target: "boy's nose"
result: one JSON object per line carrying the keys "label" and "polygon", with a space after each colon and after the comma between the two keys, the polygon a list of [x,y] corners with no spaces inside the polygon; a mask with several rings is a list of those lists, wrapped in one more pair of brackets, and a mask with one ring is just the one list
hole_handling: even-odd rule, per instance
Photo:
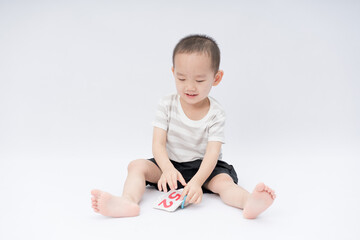
{"label": "boy's nose", "polygon": [[187,86],[187,90],[195,90],[196,88],[194,83],[189,83]]}

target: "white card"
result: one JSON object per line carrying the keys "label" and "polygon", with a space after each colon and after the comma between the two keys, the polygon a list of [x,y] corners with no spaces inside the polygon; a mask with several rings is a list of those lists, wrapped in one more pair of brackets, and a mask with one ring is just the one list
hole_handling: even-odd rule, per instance
{"label": "white card", "polygon": [[183,201],[180,200],[182,189],[180,190],[171,190],[163,195],[155,202],[154,207],[154,208],[163,210],[171,212],[175,211],[182,203]]}

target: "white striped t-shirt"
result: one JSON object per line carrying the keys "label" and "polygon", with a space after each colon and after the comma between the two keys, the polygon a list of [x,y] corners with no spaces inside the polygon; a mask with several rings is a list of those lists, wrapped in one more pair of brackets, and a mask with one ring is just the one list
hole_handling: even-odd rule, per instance
{"label": "white striped t-shirt", "polygon": [[[181,107],[180,98],[178,94],[173,94],[165,97],[159,102],[153,126],[163,129],[167,132],[167,138],[166,147],[169,158],[177,162],[188,162],[203,158],[205,154],[208,141],[217,141],[225,143],[224,133],[225,119],[225,112],[217,101],[213,97],[208,97],[210,101],[210,108],[207,114],[203,119],[194,121],[188,118]],[[220,150],[219,159],[220,161],[222,158],[222,154]]]}

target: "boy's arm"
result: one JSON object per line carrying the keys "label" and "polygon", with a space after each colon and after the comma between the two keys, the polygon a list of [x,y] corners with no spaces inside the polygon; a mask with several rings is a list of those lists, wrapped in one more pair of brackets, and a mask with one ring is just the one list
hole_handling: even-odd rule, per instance
{"label": "boy's arm", "polygon": [[166,149],[166,142],[167,132],[163,129],[154,126],[153,136],[152,149],[153,155],[157,164],[158,164],[163,173],[158,183],[158,187],[160,191],[165,190],[163,191],[167,192],[167,184],[169,184],[170,189],[173,190],[177,188],[177,181],[179,180],[184,187],[186,183],[180,172],[178,172],[170,161]]}
{"label": "boy's arm", "polygon": [[214,169],[217,163],[221,148],[222,144],[221,142],[213,141],[209,141],[207,145],[206,152],[201,164],[201,165],[198,171],[193,178],[197,181],[198,181],[202,186]]}
{"label": "boy's arm", "polygon": [[166,150],[166,142],[167,132],[163,129],[156,127],[154,127],[153,134],[152,149],[153,155],[157,163],[162,171],[167,170],[165,169],[173,168],[173,166],[170,161]]}
{"label": "boy's arm", "polygon": [[222,144],[221,142],[213,141],[209,141],[207,145],[206,152],[200,167],[198,171],[191,180],[186,187],[181,195],[181,199],[183,199],[185,195],[188,195],[186,199],[186,203],[200,203],[202,196],[202,191],[201,187],[210,175],[214,169],[217,163],[221,148]]}

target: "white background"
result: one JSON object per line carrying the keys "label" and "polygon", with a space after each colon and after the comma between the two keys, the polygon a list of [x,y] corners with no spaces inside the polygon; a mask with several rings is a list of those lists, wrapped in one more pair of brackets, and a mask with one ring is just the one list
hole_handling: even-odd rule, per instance
{"label": "white background", "polygon": [[[166,234],[178,239],[203,237],[237,239],[359,239],[360,196],[359,192],[360,128],[360,82],[360,5],[358,1],[109,1],[0,1],[0,239],[160,239]],[[152,208],[153,203],[161,193],[148,188],[141,204],[141,216],[129,219],[111,219],[92,213],[89,190],[99,188],[120,195],[126,175],[126,165],[133,159],[151,157],[152,122],[158,99],[176,90],[170,69],[172,50],[180,38],[193,33],[208,34],[217,40],[222,53],[221,67],[225,73],[222,84],[212,89],[211,95],[221,102],[227,113],[226,143],[223,147],[224,160],[234,165],[238,172],[240,185],[251,191],[258,182],[263,181],[275,189],[279,196],[273,206],[255,221],[243,220],[241,211],[225,206],[216,195],[205,195],[202,204],[172,213],[163,212]]]}

